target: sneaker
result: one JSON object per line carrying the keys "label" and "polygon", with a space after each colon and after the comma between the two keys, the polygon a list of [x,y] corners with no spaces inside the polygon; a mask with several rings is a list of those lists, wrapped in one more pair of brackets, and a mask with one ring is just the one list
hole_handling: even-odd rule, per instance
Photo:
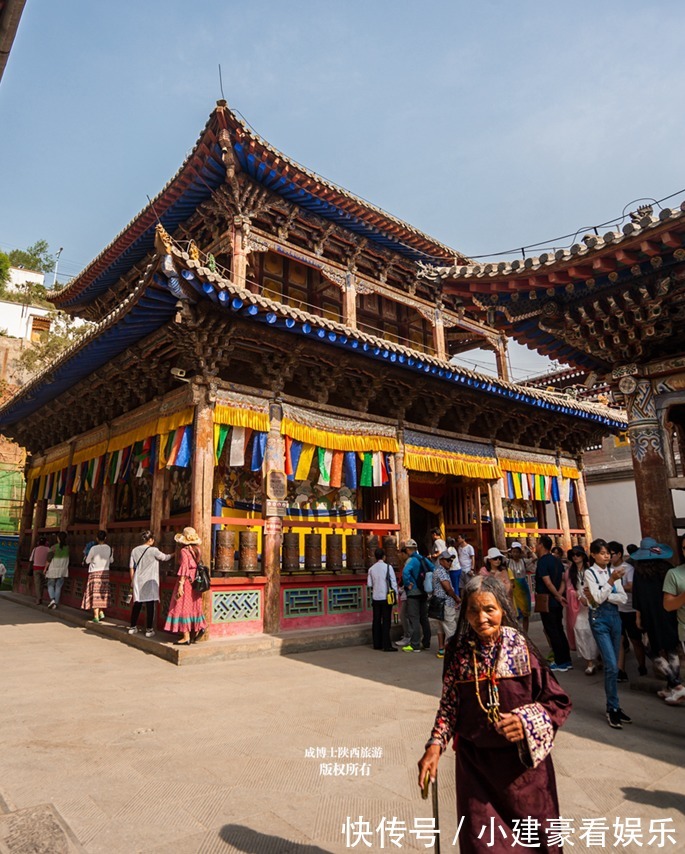
{"label": "sneaker", "polygon": [[595,674],[597,669],[594,665],[590,665],[586,667],[584,671],[585,675],[591,676]]}
{"label": "sneaker", "polygon": [[54,599],[51,599],[48,605],[49,609],[50,607],[51,609],[56,608],[56,603]]}
{"label": "sneaker", "polygon": [[669,688],[665,688],[658,691],[657,692],[657,696],[665,700],[666,698],[670,696],[674,689]]}
{"label": "sneaker", "polygon": [[623,710],[619,708],[618,713],[619,719],[622,724],[632,724],[632,720]]}
{"label": "sneaker", "polygon": [[139,631],[137,627],[130,627],[128,630],[128,634],[133,635],[137,633]]}
{"label": "sneaker", "polygon": [[572,664],[567,663],[561,664],[552,663],[550,666],[550,670],[554,672],[566,672],[572,668]]}
{"label": "sneaker", "polygon": [[612,728],[619,729],[623,728],[619,710],[609,710],[606,714],[607,720],[609,724]]}
{"label": "sneaker", "polygon": [[444,649],[439,649],[436,655],[437,658],[442,659],[444,658]]}
{"label": "sneaker", "polygon": [[418,648],[415,649],[415,648],[410,644],[403,647],[402,646],[402,651],[405,652],[414,652],[419,653],[422,651]]}
{"label": "sneaker", "polygon": [[617,678],[617,682],[622,683],[628,682],[629,680],[627,674],[624,670],[619,670],[618,673]]}
{"label": "sneaker", "polygon": [[685,706],[685,685],[679,685],[672,690],[672,691],[665,699],[666,704],[676,706]]}
{"label": "sneaker", "polygon": [[410,643],[410,638],[406,637],[405,637],[398,640],[400,641],[395,642],[395,646],[402,648],[403,647]]}
{"label": "sneaker", "polygon": [[155,630],[153,629],[147,629],[145,632],[145,637],[149,638],[155,636]]}

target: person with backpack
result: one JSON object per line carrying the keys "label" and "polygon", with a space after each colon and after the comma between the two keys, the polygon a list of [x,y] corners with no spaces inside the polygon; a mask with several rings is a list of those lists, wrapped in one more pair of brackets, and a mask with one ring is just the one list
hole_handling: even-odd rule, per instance
{"label": "person with backpack", "polygon": [[423,649],[430,649],[431,631],[428,616],[428,596],[425,589],[427,572],[433,569],[433,565],[418,553],[418,547],[415,540],[409,538],[404,545],[409,556],[404,566],[402,576],[402,582],[407,598],[407,618],[410,640],[408,644],[401,649],[405,652],[421,652],[421,634],[423,634]]}
{"label": "person with backpack", "polygon": [[206,631],[206,622],[203,610],[203,594],[193,586],[200,560],[200,554],[197,548],[202,542],[194,527],[185,527],[181,533],[175,535],[174,540],[181,545],[180,557],[177,582],[173,592],[164,629],[166,631],[180,633],[181,637],[174,642],[177,645],[188,645],[198,640]]}

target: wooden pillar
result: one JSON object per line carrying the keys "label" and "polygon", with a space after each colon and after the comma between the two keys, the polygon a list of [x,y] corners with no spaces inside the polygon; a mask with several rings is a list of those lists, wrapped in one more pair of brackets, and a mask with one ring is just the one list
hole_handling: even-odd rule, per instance
{"label": "wooden pillar", "polygon": [[476,542],[474,546],[477,552],[476,558],[484,559],[484,549],[482,523],[481,508],[481,486],[478,482],[473,489],[473,493],[475,504],[474,513]]}
{"label": "wooden pillar", "polygon": [[63,495],[62,510],[60,524],[60,530],[66,532],[73,523],[75,508],[75,497],[73,494]]}
{"label": "wooden pillar", "polygon": [[446,362],[447,358],[444,323],[441,309],[436,307],[433,325],[433,330],[434,346],[437,358]]}
{"label": "wooden pillar", "polygon": [[630,397],[627,405],[629,424],[628,431],[631,447],[634,475],[642,537],[654,537],[658,542],[668,544],[677,554],[677,539],[674,524],[674,512],[672,495],[668,482],[668,472],[664,450],[665,438],[656,408],[656,390],[650,380],[643,378],[637,381],[635,391]]}
{"label": "wooden pillar", "polygon": [[196,402],[193,432],[193,440],[194,444],[191,473],[191,526],[195,528],[202,542],[200,549],[202,558],[208,566],[211,562],[212,528],[211,524],[212,510],[212,496],[214,465],[213,406],[207,402],[205,388],[200,388],[200,401]]}
{"label": "wooden pillar", "polygon": [[115,500],[115,485],[109,482],[109,478],[105,477],[103,484],[100,510],[99,527],[102,530],[108,530],[110,522],[114,520]]}
{"label": "wooden pillar", "polygon": [[561,542],[561,546],[566,553],[572,546],[567,503],[563,499],[554,503],[555,513],[557,521],[557,527],[562,529]]}
{"label": "wooden pillar", "polygon": [[[193,427],[193,451],[191,473],[191,525],[197,532],[201,540],[200,551],[201,557],[207,566],[211,567],[212,555],[212,496],[214,469],[214,444],[213,405],[207,400],[207,390],[203,387],[199,387],[195,405],[195,411]],[[203,641],[208,640],[211,631],[212,613],[212,589],[203,593],[203,611],[209,630],[203,635]]]}
{"label": "wooden pillar", "polygon": [[[168,518],[168,510],[165,516],[166,506],[166,499],[168,498],[167,479],[167,469],[158,467],[156,460],[152,475],[151,509],[150,516],[150,529],[158,544],[161,538],[162,519]],[[157,437],[156,441],[161,441],[161,437]]]}
{"label": "wooden pillar", "polygon": [[[24,541],[27,535],[33,539],[32,525],[35,506],[33,501],[29,498],[25,496],[23,502],[22,514],[20,523],[16,569],[13,582],[13,588],[14,592],[19,592],[21,579],[20,564],[20,560],[25,552],[24,547]],[[25,555],[28,558],[30,551]]]}
{"label": "wooden pillar", "polygon": [[250,222],[248,218],[243,216],[235,216],[233,222],[233,229],[232,278],[234,285],[244,288],[246,287],[247,255],[247,234]]}
{"label": "wooden pillar", "polygon": [[411,538],[410,491],[408,473],[404,465],[404,451],[402,445],[400,451],[394,454],[394,471],[396,502],[396,523],[400,525],[400,529],[398,533],[398,539],[402,541]]}
{"label": "wooden pillar", "polygon": [[499,378],[505,381],[510,381],[508,360],[507,357],[507,340],[505,336],[503,336],[499,345],[495,346],[495,353],[497,372]]}
{"label": "wooden pillar", "polygon": [[592,532],[586,494],[583,472],[581,470],[579,479],[574,480],[574,484],[576,503],[576,509],[578,520],[580,527],[585,530],[586,546],[587,549],[592,541]]}
{"label": "wooden pillar", "polygon": [[270,427],[266,443],[263,472],[263,502],[265,523],[263,535],[262,556],[262,571],[266,578],[264,589],[264,633],[275,634],[280,631],[281,607],[281,569],[282,517],[271,510],[272,505],[268,502],[277,498],[276,492],[267,491],[267,480],[275,473],[280,473],[285,479],[285,445],[281,430],[282,411],[279,403],[272,403],[270,407]]}
{"label": "wooden pillar", "polygon": [[505,524],[503,504],[504,493],[502,480],[498,479],[489,482],[489,491],[490,505],[492,528],[495,544],[500,550],[505,550],[507,546],[506,541]]}
{"label": "wooden pillar", "polygon": [[343,325],[353,328],[357,328],[356,284],[353,273],[347,272],[345,283],[343,290]]}
{"label": "wooden pillar", "polygon": [[40,499],[36,501],[35,510],[35,514],[33,524],[31,542],[31,550],[35,547],[39,536],[38,531],[46,526],[47,517],[48,501],[47,499]]}

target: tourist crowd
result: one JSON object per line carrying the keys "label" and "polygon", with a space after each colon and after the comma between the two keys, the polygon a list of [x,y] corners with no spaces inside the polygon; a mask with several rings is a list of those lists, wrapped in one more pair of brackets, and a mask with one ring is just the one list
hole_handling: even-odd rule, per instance
{"label": "tourist crowd", "polygon": [[[520,542],[513,542],[505,553],[494,547],[489,549],[480,568],[473,547],[463,536],[444,540],[439,529],[431,531],[432,547],[427,557],[420,554],[416,540],[408,539],[401,550],[406,556],[399,587],[381,549],[376,551],[376,562],[369,571],[368,585],[374,589],[374,648],[389,651],[419,652],[430,649],[433,630],[438,636],[437,658],[444,658],[446,641],[455,634],[465,587],[475,577],[490,577],[497,582],[516,616],[518,627],[527,633],[532,612],[538,612],[550,651],[548,659],[551,672],[562,673],[574,668],[574,653],[589,677],[603,669],[607,720],[612,727],[620,728],[631,720],[620,706],[617,684],[628,681],[626,658],[633,652],[637,675],[647,675],[650,660],[654,673],[666,681],[659,695],[668,705],[685,705],[685,689],[680,676],[680,653],[685,652],[685,536],[681,540],[681,565],[673,566],[673,549],[650,538],[643,539],[639,546],[595,539],[587,551],[578,544],[565,553],[546,534],[538,537],[534,551]],[[394,600],[399,599],[403,637],[393,646],[389,640]]]}

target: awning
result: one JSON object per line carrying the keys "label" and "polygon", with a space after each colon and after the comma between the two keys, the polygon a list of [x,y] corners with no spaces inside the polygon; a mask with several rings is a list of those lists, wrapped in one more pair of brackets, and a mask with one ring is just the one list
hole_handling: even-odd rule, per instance
{"label": "awning", "polygon": [[396,452],[399,448],[395,426],[382,425],[328,415],[283,403],[282,407],[283,413],[281,432],[292,439],[328,450],[362,452]]}
{"label": "awning", "polygon": [[404,466],[409,470],[493,480],[502,477],[502,472],[498,464],[493,446],[487,443],[479,443],[442,437],[410,430],[404,430]]}

